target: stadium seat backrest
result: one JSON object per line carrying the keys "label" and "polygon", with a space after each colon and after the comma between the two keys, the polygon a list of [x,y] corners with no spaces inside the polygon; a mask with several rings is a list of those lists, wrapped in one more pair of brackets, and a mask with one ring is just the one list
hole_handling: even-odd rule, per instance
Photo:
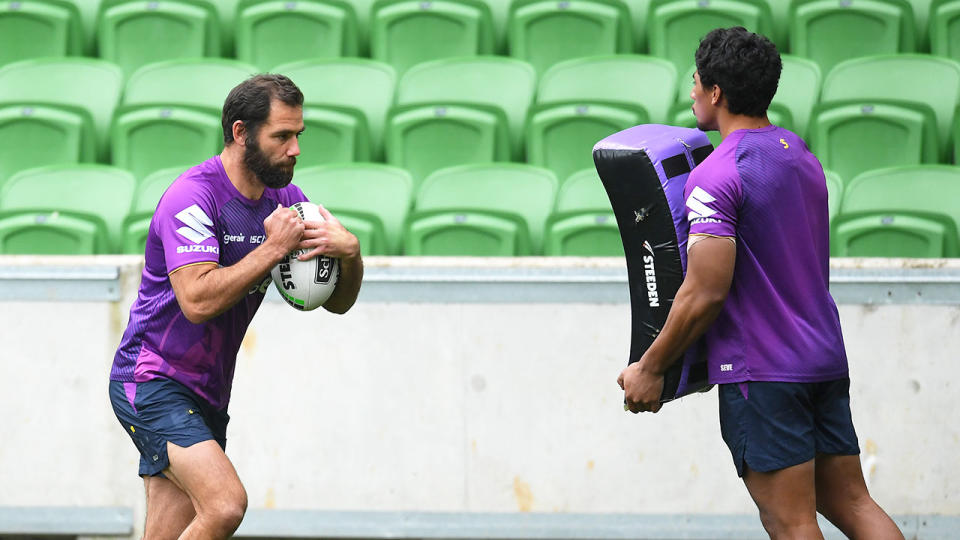
{"label": "stadium seat backrest", "polygon": [[170,106],[188,106],[211,107],[219,110],[228,94],[236,85],[258,72],[257,68],[250,64],[231,59],[209,58],[194,58],[164,61],[147,65],[139,69],[130,76],[126,84],[123,99],[123,105],[163,104]]}
{"label": "stadium seat backrest", "polygon": [[479,57],[466,57],[438,60],[417,65],[402,76],[397,86],[396,101],[397,105],[434,104],[446,102],[471,103],[500,108],[506,116],[515,154],[519,154],[527,112],[533,100],[537,82],[535,71],[530,64],[516,59],[491,56]]}
{"label": "stadium seat backrest", "polygon": [[495,50],[495,41],[490,7],[481,0],[432,0],[428,2],[417,0],[375,0],[372,7],[370,23],[370,58],[390,64],[400,73],[421,62],[447,57],[493,54]]}
{"label": "stadium seat backrest", "polygon": [[15,102],[41,103],[52,106],[63,105],[80,108],[88,111],[96,133],[97,153],[100,159],[105,159],[111,119],[119,100],[123,83],[123,74],[116,65],[102,60],[77,57],[64,58],[49,58],[30,60],[9,64],[0,70],[0,104]]}
{"label": "stadium seat backrest", "polygon": [[213,2],[208,0],[165,0],[161,2],[144,2],[136,0],[102,0],[98,18],[98,44],[100,57],[117,63],[128,76],[142,66],[155,62],[172,59],[211,56],[220,56],[222,49],[220,16]]}
{"label": "stadium seat backrest", "polygon": [[119,253],[123,221],[131,205],[136,185],[134,177],[127,171],[114,167],[95,164],[55,165],[20,172],[7,182],[0,196],[0,212],[24,210],[53,213],[58,212],[74,212],[97,216],[105,222],[109,240],[108,253]]}
{"label": "stadium seat backrest", "polygon": [[957,257],[958,226],[960,220],[960,168],[943,165],[925,165],[880,169],[866,172],[853,179],[845,190],[840,212],[836,218],[833,229],[835,244],[833,250],[836,255],[931,257]]}
{"label": "stadium seat backrest", "polygon": [[819,98],[822,79],[820,70],[817,64],[810,60],[790,55],[781,55],[783,67],[780,78],[778,88],[772,103],[784,105],[790,111],[793,122],[793,130],[802,138],[806,136],[807,125],[814,106]]}
{"label": "stadium seat backrest", "polygon": [[744,26],[749,30],[769,36],[773,34],[772,16],[769,5],[762,0],[713,0],[706,2],[695,0],[652,0],[648,17],[650,54],[664,58],[673,63],[679,74],[688,68],[693,61],[700,39],[710,31],[719,27]]}
{"label": "stadium seat backrest", "polygon": [[354,6],[346,0],[301,0],[294,2],[279,0],[240,0],[237,7],[236,28],[236,55],[239,60],[252,63],[262,71],[282,63],[311,58],[325,58],[345,56],[355,56],[358,52],[358,27]]}
{"label": "stadium seat backrest", "polygon": [[562,212],[585,210],[598,211],[612,211],[611,203],[595,168],[587,168],[570,175],[561,185],[556,199],[555,211]]}
{"label": "stadium seat backrest", "polygon": [[23,2],[17,1],[6,1],[0,4],[0,66],[16,61],[41,57],[52,57],[83,54],[85,45],[82,22],[76,5],[67,0],[32,0]]}
{"label": "stadium seat backrest", "polygon": [[946,214],[960,225],[960,168],[947,165],[921,165],[879,169],[866,172],[849,181],[844,192],[840,213],[905,210]]}
{"label": "stadium seat backrest", "polygon": [[554,206],[558,188],[556,176],[548,170],[528,165],[511,163],[475,164],[443,169],[434,173],[423,182],[415,201],[415,210],[420,211],[451,209],[472,209],[514,213],[524,218],[529,231],[534,253],[541,252],[545,223]]}
{"label": "stadium seat backrest", "polygon": [[537,104],[543,104],[560,101],[602,101],[606,103],[621,102],[632,105],[641,104],[648,113],[652,122],[663,123],[667,121],[676,91],[677,74],[673,65],[665,60],[648,56],[634,55],[613,55],[568,60],[554,65],[542,75],[537,95]]}
{"label": "stadium seat backrest", "polygon": [[413,180],[409,172],[399,168],[376,163],[356,163],[305,168],[296,170],[293,183],[300,187],[311,201],[323,205],[339,218],[339,212],[376,216],[383,225],[385,245],[371,252],[369,246],[362,246],[365,254],[384,254],[395,255],[400,253],[402,231],[413,200]]}
{"label": "stadium seat backrest", "polygon": [[621,0],[579,0],[571,2],[559,2],[555,0],[514,0],[510,8],[508,24],[508,47],[511,56],[530,62],[541,74],[558,62],[572,58],[633,52],[633,20],[625,2]]}
{"label": "stadium seat backrest", "polygon": [[0,104],[0,189],[8,178],[19,171],[53,164],[91,162],[96,160],[95,134],[89,113],[83,109],[61,105],[55,106],[27,103]]}
{"label": "stadium seat backrest", "polygon": [[308,60],[286,64],[272,68],[272,72],[287,75],[304,93],[305,108],[329,106],[354,108],[364,114],[372,143],[372,156],[376,161],[383,158],[383,148],[384,126],[388,110],[393,100],[397,81],[396,71],[387,64],[367,59],[353,58]]}
{"label": "stadium seat backrest", "polygon": [[650,0],[632,0],[626,3],[631,15],[633,26],[633,31],[634,51],[638,53],[645,53],[648,49],[648,38],[647,19],[649,10]]}
{"label": "stadium seat backrest", "polygon": [[945,156],[950,140],[954,112],[960,100],[960,63],[946,58],[916,54],[898,54],[852,59],[839,64],[826,75],[821,94],[821,102],[851,99],[894,99],[922,103],[932,108],[936,117],[941,156]]}
{"label": "stadium seat backrest", "polygon": [[823,73],[827,73],[840,62],[847,59],[872,55],[902,52],[912,52],[916,50],[916,30],[912,6],[905,0],[858,0],[850,2],[838,2],[834,0],[794,0],[791,6],[789,37],[791,54],[812,59],[819,65]]}
{"label": "stadium seat backrest", "polygon": [[960,0],[933,0],[930,7],[929,30],[930,50],[932,54],[953,59],[960,59]]}
{"label": "stadium seat backrest", "polygon": [[835,171],[847,182],[860,173],[877,168],[926,163],[936,163],[938,159],[938,147],[934,113],[928,106],[918,103],[890,100],[847,100],[819,104],[816,108],[810,130],[810,147],[825,167]]}

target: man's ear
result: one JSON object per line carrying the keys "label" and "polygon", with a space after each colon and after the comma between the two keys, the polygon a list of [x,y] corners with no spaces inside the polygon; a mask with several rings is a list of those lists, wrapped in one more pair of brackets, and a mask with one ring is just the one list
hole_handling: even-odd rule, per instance
{"label": "man's ear", "polygon": [[719,106],[723,97],[723,93],[721,88],[715,84],[711,91],[711,104],[715,106]]}
{"label": "man's ear", "polygon": [[234,141],[240,145],[245,146],[247,131],[246,127],[242,120],[237,120],[232,124],[233,135]]}

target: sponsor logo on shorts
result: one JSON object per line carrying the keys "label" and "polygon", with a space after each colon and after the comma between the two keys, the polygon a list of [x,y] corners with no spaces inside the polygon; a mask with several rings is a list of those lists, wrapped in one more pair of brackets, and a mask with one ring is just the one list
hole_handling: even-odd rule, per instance
{"label": "sponsor logo on shorts", "polygon": [[716,201],[714,197],[698,186],[696,186],[686,201],[686,205],[689,209],[688,220],[691,224],[708,223],[722,223],[722,220],[711,217],[718,212],[706,205]]}
{"label": "sponsor logo on shorts", "polygon": [[723,372],[729,372],[733,371],[733,365],[728,363],[726,364],[721,364],[720,367],[720,371]]}
{"label": "sponsor logo on shorts", "polygon": [[648,302],[650,307],[660,307],[657,285],[655,268],[654,261],[655,263],[654,251],[648,240],[643,242],[643,248],[649,253],[643,255],[645,281],[648,297]]}
{"label": "sponsor logo on shorts", "polygon": [[203,245],[182,245],[177,247],[176,251],[178,254],[191,253],[206,253],[219,254],[219,246]]}

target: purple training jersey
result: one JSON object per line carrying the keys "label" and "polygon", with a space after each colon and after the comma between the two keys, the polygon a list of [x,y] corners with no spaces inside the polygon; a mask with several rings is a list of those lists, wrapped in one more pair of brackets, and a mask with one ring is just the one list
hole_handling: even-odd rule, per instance
{"label": "purple training jersey", "polygon": [[773,125],[764,128],[734,131],[690,174],[684,192],[691,234],[736,238],[736,260],[732,285],[720,315],[706,334],[710,384],[756,381],[815,382],[847,377],[848,370],[837,308],[829,292],[829,234],[827,192],[822,166],[796,134]]}
{"label": "purple training jersey", "polygon": [[195,324],[186,319],[174,294],[168,275],[188,265],[213,262],[222,267],[235,264],[265,240],[263,221],[280,204],[286,207],[307,199],[298,187],[291,185],[278,190],[267,188],[259,200],[250,200],[240,193],[228,178],[218,155],[188,170],[173,182],[161,198],[150,224],[145,251],[145,265],[137,299],[131,308],[129,320],[113,362],[110,380],[134,383],[164,377],[178,381],[219,409],[225,408],[229,399],[237,353],[247,328],[261,303],[270,280],[269,275],[250,290],[246,297],[220,315],[204,323]]}

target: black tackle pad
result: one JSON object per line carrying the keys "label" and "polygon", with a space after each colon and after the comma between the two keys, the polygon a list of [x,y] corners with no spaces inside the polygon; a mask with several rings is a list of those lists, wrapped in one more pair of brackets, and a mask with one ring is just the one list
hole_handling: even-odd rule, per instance
{"label": "black tackle pad", "polygon": [[[652,124],[633,127],[609,136],[595,145],[593,155],[597,170],[611,202],[617,220],[626,256],[632,313],[632,337],[628,364],[638,361],[662,329],[685,272],[688,230],[687,213],[683,195],[685,184],[691,170],[711,153],[713,148],[706,135],[701,130]],[[669,401],[694,392],[708,390],[706,356],[699,340],[676,362],[667,370],[661,402]]]}

